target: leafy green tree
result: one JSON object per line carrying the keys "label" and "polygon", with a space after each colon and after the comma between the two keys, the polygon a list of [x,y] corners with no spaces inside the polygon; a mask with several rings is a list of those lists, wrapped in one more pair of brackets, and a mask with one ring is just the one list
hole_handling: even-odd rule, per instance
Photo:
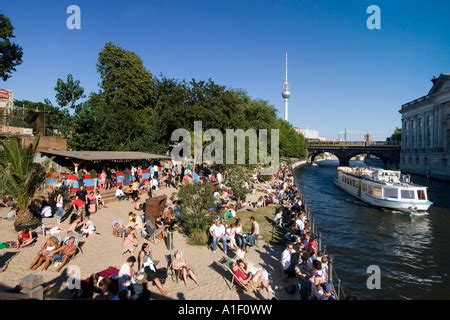
{"label": "leafy green tree", "polygon": [[208,240],[208,229],[212,222],[214,217],[208,210],[214,206],[214,200],[212,187],[208,184],[186,184],[181,187],[178,193],[178,198],[181,202],[182,208],[180,218],[183,230],[188,236],[192,244],[201,245],[206,244]]}
{"label": "leafy green tree", "polygon": [[84,93],[84,89],[81,85],[79,80],[74,80],[72,74],[68,74],[65,82],[62,78],[58,78],[56,85],[54,89],[56,92],[56,100],[61,109],[71,109],[77,111],[81,108],[81,104],[76,104],[79,99],[85,98]]}
{"label": "leafy green tree", "polygon": [[16,225],[28,223],[33,220],[33,215],[29,212],[28,207],[32,200],[38,187],[45,181],[45,171],[42,165],[34,162],[34,158],[37,151],[37,147],[39,143],[39,138],[36,138],[33,143],[26,147],[23,147],[21,141],[17,136],[8,140],[1,141],[0,145],[3,149],[3,155],[0,159],[0,194],[3,196],[12,196],[16,202],[17,206],[19,210],[17,214]]}
{"label": "leafy green tree", "polygon": [[5,81],[11,77],[12,72],[16,72],[16,66],[22,64],[23,51],[21,47],[10,40],[15,37],[14,34],[14,28],[11,23],[8,17],[0,13],[0,77]]}
{"label": "leafy green tree", "polygon": [[396,128],[390,137],[387,138],[386,141],[397,142],[401,142],[401,133],[402,133],[400,128]]}
{"label": "leafy green tree", "polygon": [[146,70],[140,57],[131,51],[127,51],[109,42],[105,46],[100,53],[97,65],[97,69],[101,78],[101,89],[108,103],[112,103],[129,108],[138,109],[154,105],[155,87],[155,82],[150,72]]}
{"label": "leafy green tree", "polygon": [[279,144],[280,152],[280,156],[285,157],[298,158],[302,159],[306,157],[307,153],[307,149],[306,142],[303,135],[297,133],[293,127],[287,122],[281,119],[277,119],[275,125],[279,129],[280,141],[280,146]]}

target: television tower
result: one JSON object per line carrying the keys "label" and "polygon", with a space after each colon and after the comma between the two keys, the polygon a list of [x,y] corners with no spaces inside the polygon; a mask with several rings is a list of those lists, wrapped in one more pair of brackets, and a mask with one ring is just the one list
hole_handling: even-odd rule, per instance
{"label": "television tower", "polygon": [[284,120],[287,121],[288,121],[288,101],[290,97],[291,93],[289,89],[288,78],[288,55],[286,52],[285,65],[285,81],[283,87],[282,96],[284,99]]}

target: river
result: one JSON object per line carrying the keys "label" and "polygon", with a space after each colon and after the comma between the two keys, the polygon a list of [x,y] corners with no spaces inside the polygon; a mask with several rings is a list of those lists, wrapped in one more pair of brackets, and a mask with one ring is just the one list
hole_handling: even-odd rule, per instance
{"label": "river", "polygon": [[[424,177],[412,176],[413,183],[429,186],[428,194],[430,200],[435,203],[429,210],[429,214],[421,217],[410,217],[390,211],[370,207],[335,186],[332,181],[336,175],[336,167],[316,166],[305,166],[296,171],[297,180],[320,230],[322,235],[322,242],[334,257],[334,265],[347,295],[355,296],[361,299],[450,299],[450,183],[434,180],[428,180]],[[381,288],[369,290],[366,284],[369,275],[366,268],[371,265],[378,265],[381,271]],[[351,165],[361,165],[355,162]]]}

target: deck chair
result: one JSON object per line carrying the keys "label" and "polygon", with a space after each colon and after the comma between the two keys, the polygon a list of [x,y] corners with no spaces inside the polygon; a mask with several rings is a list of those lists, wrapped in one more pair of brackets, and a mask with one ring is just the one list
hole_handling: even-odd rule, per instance
{"label": "deck chair", "polygon": [[[72,260],[76,257],[76,256],[80,251],[82,254],[82,251],[79,245],[80,241],[80,235],[74,232],[68,232],[66,236],[65,237],[61,236],[57,236],[58,241],[59,239],[60,245],[61,245],[65,244],[68,239],[69,241],[69,238],[74,237],[75,241],[74,240],[74,245],[75,245],[77,249],[75,253],[71,256],[69,258],[66,265]],[[60,265],[58,264],[57,266],[56,263],[54,264],[56,268]],[[56,261],[59,263],[62,261]]]}
{"label": "deck chair", "polygon": [[[123,223],[124,222],[120,219],[114,219],[112,222],[113,235],[116,236],[121,237],[124,228]],[[116,224],[118,225],[119,229],[117,230],[118,234],[116,235],[114,234],[115,230],[114,229]]]}
{"label": "deck chair", "polygon": [[258,289],[254,286],[252,281],[249,281],[247,285],[244,284],[233,272],[231,268],[231,264],[233,260],[231,259],[222,258],[219,262],[223,267],[228,272],[232,275],[231,280],[228,280],[224,277],[225,280],[231,284],[229,285],[228,285],[230,290],[233,288],[239,288],[245,291],[247,291],[251,293],[257,293]]}
{"label": "deck chair", "polygon": [[[175,282],[178,283],[181,276],[181,270],[177,270],[173,268],[173,262],[174,258],[173,254],[168,254],[170,255],[166,255],[166,259],[168,264],[168,270],[172,271],[171,272],[170,276],[171,276],[172,281],[174,281],[174,276],[175,278]],[[182,256],[182,251],[180,251],[180,252]]]}
{"label": "deck chair", "polygon": [[180,271],[178,270],[173,269],[173,259],[174,259],[172,254],[170,254],[165,256],[167,261],[168,269],[169,271],[170,269],[170,274],[171,280],[177,283],[178,283],[180,276]]}

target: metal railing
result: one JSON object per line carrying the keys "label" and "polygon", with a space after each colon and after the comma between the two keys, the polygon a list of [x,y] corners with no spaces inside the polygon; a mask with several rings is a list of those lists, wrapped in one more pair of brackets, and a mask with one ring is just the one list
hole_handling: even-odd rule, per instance
{"label": "metal railing", "polygon": [[311,225],[311,231],[313,237],[317,238],[319,251],[327,255],[328,257],[328,282],[331,284],[333,292],[337,300],[342,300],[346,298],[346,295],[342,285],[342,282],[337,273],[334,267],[334,260],[332,255],[327,253],[326,247],[322,243],[322,239],[320,230],[318,228],[314,218],[297,183],[296,182],[299,195],[306,212],[308,221],[310,221]]}

